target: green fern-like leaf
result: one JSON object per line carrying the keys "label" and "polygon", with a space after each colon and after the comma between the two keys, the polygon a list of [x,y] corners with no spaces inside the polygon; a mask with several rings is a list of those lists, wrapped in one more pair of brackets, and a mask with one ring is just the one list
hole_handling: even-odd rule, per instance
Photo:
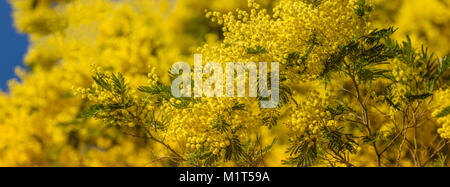
{"label": "green fern-like leaf", "polygon": [[450,114],[450,106],[448,106],[442,110],[436,117],[439,118],[444,117]]}
{"label": "green fern-like leaf", "polygon": [[263,54],[267,53],[267,50],[264,48],[260,46],[256,46],[255,48],[248,48],[247,51],[249,54],[256,54],[254,55],[259,54]]}

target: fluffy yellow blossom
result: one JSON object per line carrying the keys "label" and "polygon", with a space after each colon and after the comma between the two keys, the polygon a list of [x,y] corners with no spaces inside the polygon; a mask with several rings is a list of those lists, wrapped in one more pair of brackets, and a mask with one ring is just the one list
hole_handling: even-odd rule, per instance
{"label": "fluffy yellow blossom", "polygon": [[447,115],[450,113],[449,109],[450,103],[449,96],[450,98],[450,89],[445,89],[447,90],[442,90],[436,93],[436,102],[440,104],[438,108],[434,110],[433,115],[436,119],[438,123],[439,124],[443,126],[437,130],[438,133],[440,134],[442,138],[450,139],[450,115]]}
{"label": "fluffy yellow blossom", "polygon": [[294,108],[290,118],[286,125],[290,128],[293,133],[290,138],[295,141],[315,141],[313,140],[321,136],[320,131],[324,128],[338,128],[338,120],[342,119],[341,116],[332,116],[331,112],[326,110],[328,106],[330,106],[329,98],[325,96],[321,96],[321,94],[315,91],[306,96],[306,100],[300,101],[299,105]]}
{"label": "fluffy yellow blossom", "polygon": [[250,11],[238,10],[234,13],[207,12],[206,16],[212,20],[223,26],[225,40],[218,45],[211,46],[208,44],[199,50],[205,57],[205,61],[209,62],[212,61],[221,63],[232,62],[279,62],[283,64],[282,71],[289,75],[296,74],[302,74],[306,78],[316,78],[323,70],[324,66],[323,61],[332,53],[337,52],[339,46],[345,45],[357,35],[362,33],[367,26],[364,17],[357,16],[354,11],[357,2],[353,0],[331,1],[324,1],[316,4],[305,1],[299,1],[283,0],[278,5],[273,8],[273,14],[269,14],[266,9],[261,9],[259,5],[252,1],[249,1]]}

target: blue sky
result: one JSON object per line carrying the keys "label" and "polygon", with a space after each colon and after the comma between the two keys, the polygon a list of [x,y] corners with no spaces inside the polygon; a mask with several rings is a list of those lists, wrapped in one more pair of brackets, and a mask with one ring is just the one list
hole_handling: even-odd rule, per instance
{"label": "blue sky", "polygon": [[23,35],[17,33],[13,26],[11,15],[11,8],[6,0],[0,0],[0,89],[6,92],[7,88],[7,81],[10,79],[15,78],[14,70],[16,66],[23,66],[23,57],[27,50],[28,41],[27,40],[27,36]]}

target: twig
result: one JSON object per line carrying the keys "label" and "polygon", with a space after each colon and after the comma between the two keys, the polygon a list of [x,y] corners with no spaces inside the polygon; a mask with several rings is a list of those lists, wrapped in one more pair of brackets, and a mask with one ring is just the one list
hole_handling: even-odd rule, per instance
{"label": "twig", "polygon": [[[425,167],[433,158],[435,156],[446,147],[446,145],[450,143],[450,141],[445,141],[443,145],[438,148],[426,161],[421,165],[421,167]],[[443,139],[441,142],[444,141]]]}

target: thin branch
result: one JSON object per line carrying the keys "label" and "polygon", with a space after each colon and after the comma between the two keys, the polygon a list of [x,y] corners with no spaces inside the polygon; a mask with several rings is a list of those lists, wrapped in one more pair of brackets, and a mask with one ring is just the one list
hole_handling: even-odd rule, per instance
{"label": "thin branch", "polygon": [[[434,157],[435,156],[444,149],[447,145],[448,143],[449,145],[450,141],[445,141],[444,144],[437,149],[425,162],[421,165],[421,167],[425,167]],[[444,141],[443,139],[441,142],[440,145],[442,142],[443,141]]]}

